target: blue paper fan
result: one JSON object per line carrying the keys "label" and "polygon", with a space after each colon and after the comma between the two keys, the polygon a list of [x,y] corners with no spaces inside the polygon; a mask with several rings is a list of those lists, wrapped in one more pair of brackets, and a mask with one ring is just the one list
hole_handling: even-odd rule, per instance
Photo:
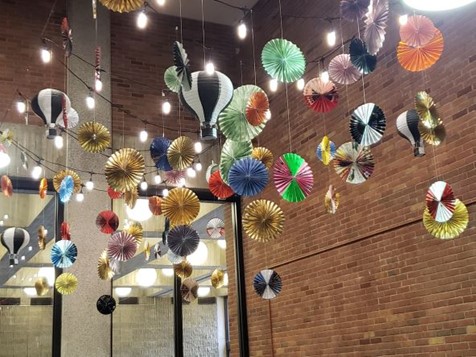
{"label": "blue paper fan", "polygon": [[[325,147],[324,149],[321,142],[317,147],[316,151],[316,155],[319,160],[324,162],[325,156],[326,155],[325,153],[323,158],[323,153],[325,149]],[[327,154],[330,154],[330,159],[331,159],[335,156],[336,152],[336,147],[335,143],[329,140],[329,146],[330,152]]]}
{"label": "blue paper fan", "polygon": [[282,284],[280,276],[273,270],[266,269],[261,271],[254,277],[253,284],[255,291],[258,295],[264,299],[272,299],[276,297],[280,293],[282,288]]}
{"label": "blue paper fan", "polygon": [[51,260],[54,266],[58,268],[67,268],[71,267],[76,260],[77,256],[77,248],[75,244],[68,240],[63,240],[56,242],[53,246],[51,250]]}
{"label": "blue paper fan", "polygon": [[264,189],[268,182],[268,171],[265,166],[261,161],[251,158],[244,158],[236,161],[232,166],[228,175],[229,184],[235,193],[242,196],[252,196],[258,194]]}
{"label": "blue paper fan", "polygon": [[156,167],[160,170],[167,171],[171,171],[172,168],[168,161],[167,155],[167,151],[171,143],[170,139],[163,137],[157,137],[153,139],[153,140],[150,146],[150,151],[151,157],[154,162]]}
{"label": "blue paper fan", "polygon": [[74,181],[72,177],[73,176],[68,175],[66,176],[65,176],[60,185],[59,192],[59,194],[61,202],[66,203],[70,200],[74,190]]}

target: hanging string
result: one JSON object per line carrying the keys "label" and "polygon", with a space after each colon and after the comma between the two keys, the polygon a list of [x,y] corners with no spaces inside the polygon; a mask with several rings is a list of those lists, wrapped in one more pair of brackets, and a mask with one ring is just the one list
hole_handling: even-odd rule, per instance
{"label": "hanging string", "polygon": [[240,82],[242,86],[244,84],[243,79],[243,62],[240,58]]}
{"label": "hanging string", "polygon": [[202,41],[203,59],[203,67],[204,69],[206,65],[205,40],[205,22],[204,17],[205,19],[204,12],[204,0],[201,0],[201,13],[202,19],[201,17],[202,23]]}
{"label": "hanging string", "polygon": [[180,26],[180,41],[183,45],[183,25],[182,8],[182,0],[179,0],[179,8]]}
{"label": "hanging string", "polygon": [[[362,79],[362,87],[363,99],[364,105],[366,102],[366,98],[365,85],[365,81],[364,77],[365,75],[362,70],[361,81]],[[360,40],[361,38],[361,33],[360,28],[359,21],[357,21],[358,37]]]}
{"label": "hanging string", "polygon": [[281,39],[285,38],[284,37],[283,24],[282,7],[281,0],[278,0],[279,4],[279,11],[280,21],[280,25]]}
{"label": "hanging string", "polygon": [[254,81],[255,87],[257,84],[257,79],[256,60],[256,54],[255,41],[254,22],[253,15],[253,11],[251,8],[250,12],[251,26],[251,31],[252,49],[253,63],[254,77]]}
{"label": "hanging string", "polygon": [[53,14],[58,0],[55,0],[50,11],[46,21],[41,32],[41,36],[39,37],[43,37],[46,31],[48,25]]}

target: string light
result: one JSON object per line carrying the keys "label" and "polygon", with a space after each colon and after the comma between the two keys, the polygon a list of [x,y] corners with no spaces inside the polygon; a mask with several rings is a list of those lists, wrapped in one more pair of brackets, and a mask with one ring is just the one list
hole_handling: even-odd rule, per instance
{"label": "string light", "polygon": [[196,141],[194,144],[194,147],[195,153],[200,154],[202,152],[203,148],[202,143],[200,141]]}
{"label": "string light", "polygon": [[213,75],[215,71],[215,68],[213,62],[208,62],[205,67],[205,70],[208,75]]}
{"label": "string light", "polygon": [[146,191],[148,188],[148,184],[145,178],[145,176],[144,174],[142,182],[140,184],[140,188],[142,191]]}
{"label": "string light", "polygon": [[85,184],[85,186],[88,191],[92,191],[94,188],[94,182],[92,180],[92,174],[90,174],[90,179]]}
{"label": "string light", "polygon": [[50,48],[45,44],[44,44],[41,49],[41,56],[42,62],[46,64],[51,62],[52,56],[52,52]]}
{"label": "string light", "polygon": [[162,179],[159,172],[157,172],[157,173],[154,177],[154,182],[157,186],[158,185],[162,182]]}
{"label": "string light", "polygon": [[399,17],[399,23],[401,26],[405,26],[403,25],[407,24],[408,20],[408,14],[404,14]]}
{"label": "string light", "polygon": [[265,112],[265,116],[266,120],[271,120],[272,116],[271,112],[269,109]]}
{"label": "string light", "polygon": [[4,214],[3,218],[4,220],[8,220],[9,219],[9,215],[8,214]]}
{"label": "string light", "polygon": [[24,114],[26,111],[26,104],[25,100],[21,99],[20,99],[16,102],[16,106],[17,110],[20,114]]}
{"label": "string light", "polygon": [[166,99],[162,104],[162,113],[166,115],[170,114],[171,110],[171,106],[170,102]]}
{"label": "string light", "polygon": [[33,179],[37,180],[41,177],[42,173],[42,167],[38,165],[36,165],[32,170],[32,171],[31,175]]}
{"label": "string light", "polygon": [[166,1],[164,0],[156,0],[157,5],[162,6],[164,6]]}
{"label": "string light", "polygon": [[320,75],[320,79],[325,83],[329,82],[330,79],[329,74],[327,70],[323,70]]}
{"label": "string light", "polygon": [[299,91],[302,91],[304,89],[305,83],[304,79],[302,78],[301,78],[296,82],[296,86]]}
{"label": "string light", "polygon": [[84,200],[84,196],[82,188],[82,186],[80,192],[76,194],[76,198],[75,196],[77,202],[83,202]]}
{"label": "string light", "polygon": [[195,178],[197,175],[195,170],[191,167],[190,167],[186,169],[186,173],[188,177],[193,178]]}
{"label": "string light", "polygon": [[101,92],[103,88],[103,84],[100,78],[96,78],[95,81],[95,88],[96,92]]}
{"label": "string light", "polygon": [[143,129],[145,130],[142,130],[139,134],[139,138],[140,142],[144,143],[145,142],[147,141],[148,137],[148,131],[147,133],[146,128]]}
{"label": "string light", "polygon": [[56,135],[54,138],[54,144],[57,149],[62,149],[64,145],[64,141],[62,136],[60,135]]}
{"label": "string light", "polygon": [[203,168],[201,163],[199,162],[201,161],[199,161],[195,163],[194,166],[195,171],[199,172],[202,171],[202,167]]}
{"label": "string light", "polygon": [[162,191],[162,195],[163,197],[167,197],[169,193],[169,190],[166,188],[165,187]]}
{"label": "string light", "polygon": [[328,32],[326,37],[328,46],[330,47],[334,47],[336,44],[337,37],[336,32],[333,28],[332,30]]}
{"label": "string light", "polygon": [[1,144],[0,145],[0,168],[2,168],[6,167],[10,164],[11,160],[10,156],[9,155],[6,151],[5,147]]}
{"label": "string light", "polygon": [[277,79],[271,79],[269,83],[269,87],[270,91],[275,92],[277,91],[278,87],[278,83]]}
{"label": "string light", "polygon": [[95,100],[93,96],[92,92],[91,90],[86,98],[86,105],[88,109],[93,110],[95,107]]}
{"label": "string light", "polygon": [[180,178],[182,179],[179,179],[178,183],[178,187],[184,187],[186,183],[185,178]]}
{"label": "string light", "polygon": [[139,12],[136,23],[138,28],[140,29],[144,29],[147,27],[148,19],[146,12],[146,9],[145,6],[143,10]]}
{"label": "string light", "polygon": [[244,21],[242,20],[241,20],[237,28],[237,33],[239,38],[243,40],[244,39],[247,37],[247,27]]}

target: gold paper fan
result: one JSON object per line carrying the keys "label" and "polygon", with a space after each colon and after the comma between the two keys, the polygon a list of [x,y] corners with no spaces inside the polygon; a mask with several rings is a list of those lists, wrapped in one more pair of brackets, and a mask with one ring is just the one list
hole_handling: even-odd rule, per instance
{"label": "gold paper fan", "polygon": [[192,265],[186,260],[184,260],[178,264],[174,264],[173,268],[176,275],[182,279],[185,279],[191,276],[193,271]]}
{"label": "gold paper fan", "polygon": [[39,250],[45,250],[46,246],[46,230],[44,226],[42,225],[40,225],[37,231],[38,242]]}
{"label": "gold paper fan", "polygon": [[132,222],[125,230],[126,232],[132,236],[135,240],[137,244],[140,244],[142,242],[143,238],[143,226],[138,222]]}
{"label": "gold paper fan", "polygon": [[415,108],[420,118],[420,121],[428,128],[435,128],[439,123],[439,115],[433,100],[426,91],[421,91],[416,94],[415,99]]}
{"label": "gold paper fan", "polygon": [[171,225],[188,225],[197,217],[200,210],[200,203],[198,198],[194,192],[186,188],[174,188],[169,193],[167,197],[162,201],[162,211],[165,217],[169,218]]}
{"label": "gold paper fan", "polygon": [[135,188],[127,192],[126,190],[124,193],[124,200],[127,206],[130,206],[128,207],[132,209],[135,207],[139,194],[138,196],[137,188]]}
{"label": "gold paper fan", "polygon": [[145,1],[141,0],[100,0],[101,4],[103,5],[110,10],[117,12],[124,13],[130,12],[138,9],[142,7]]}
{"label": "gold paper fan", "polygon": [[274,159],[272,152],[268,149],[264,147],[255,147],[252,152],[251,157],[262,162],[266,167],[268,170],[272,167]]}
{"label": "gold paper fan", "polygon": [[274,239],[283,232],[284,219],[284,213],[278,205],[271,201],[262,199],[251,202],[245,209],[242,218],[243,226],[246,233],[252,239],[262,242],[267,242]]}
{"label": "gold paper fan", "polygon": [[115,152],[108,160],[105,167],[105,172],[107,183],[114,189],[122,192],[134,190],[143,178],[145,167],[145,161],[143,155],[136,150],[131,148],[122,148]]}
{"label": "gold paper fan", "polygon": [[448,221],[444,222],[438,222],[434,220],[429,211],[426,207],[423,214],[423,223],[427,231],[432,235],[437,238],[442,239],[453,239],[459,236],[466,229],[469,220],[468,211],[465,205],[461,201],[457,199],[456,201],[455,208],[453,215]]}
{"label": "gold paper fan", "polygon": [[167,158],[170,164],[174,170],[184,170],[192,165],[195,157],[194,142],[188,137],[184,136],[180,136],[171,143],[167,151]]}
{"label": "gold paper fan", "polygon": [[438,124],[433,128],[428,127],[420,121],[418,126],[421,137],[425,142],[431,145],[438,146],[443,142],[446,137],[446,130],[444,125],[441,119],[437,119]]}
{"label": "gold paper fan", "polygon": [[73,293],[76,289],[78,284],[78,280],[76,276],[71,273],[63,273],[56,279],[55,286],[57,290],[60,294],[67,295]]}
{"label": "gold paper fan", "polygon": [[43,296],[47,294],[49,290],[49,288],[47,280],[45,277],[40,277],[42,278],[37,279],[35,283],[35,289],[38,297],[39,296]]}
{"label": "gold paper fan", "polygon": [[91,121],[82,124],[78,130],[78,140],[80,144],[84,151],[92,153],[96,153],[103,152],[110,145],[111,137],[109,130],[102,124],[95,122]]}
{"label": "gold paper fan", "polygon": [[110,261],[106,250],[104,250],[98,260],[97,269],[98,274],[99,278],[103,280],[107,280],[111,279],[114,275],[114,271],[111,269],[110,265]]}
{"label": "gold paper fan", "polygon": [[222,287],[224,284],[224,279],[225,273],[223,270],[219,269],[215,269],[212,274],[211,277],[211,283],[213,287],[217,289]]}
{"label": "gold paper fan", "polygon": [[53,184],[56,191],[59,192],[59,190],[61,183],[66,176],[71,176],[73,180],[74,184],[74,193],[76,193],[80,192],[81,188],[81,180],[79,176],[75,171],[67,169],[58,172],[53,178]]}

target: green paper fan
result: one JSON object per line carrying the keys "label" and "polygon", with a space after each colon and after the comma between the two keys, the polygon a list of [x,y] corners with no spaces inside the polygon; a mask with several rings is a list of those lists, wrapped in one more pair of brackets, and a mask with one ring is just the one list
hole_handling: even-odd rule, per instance
{"label": "green paper fan", "polygon": [[262,51],[261,58],[262,64],[265,70],[271,77],[279,80],[279,81],[288,83],[293,82],[299,79],[303,76],[305,69],[305,58],[301,50],[293,43],[284,39],[272,39],[264,47]]}
{"label": "green paper fan", "polygon": [[240,142],[245,141],[249,141],[251,140],[261,133],[265,126],[265,122],[261,123],[260,125],[254,126],[249,123],[246,117],[246,106],[251,96],[255,93],[260,92],[265,93],[262,89],[254,85],[244,85],[234,90],[233,94],[233,98],[229,105],[221,112],[218,119],[221,132],[229,139]]}
{"label": "green paper fan", "polygon": [[314,181],[312,171],[307,162],[300,156],[294,153],[286,153],[276,160],[274,167],[273,177],[276,189],[283,199],[290,202],[299,202],[305,199],[310,193],[312,189]]}
{"label": "green paper fan", "polygon": [[234,141],[227,139],[224,144],[221,153],[220,162],[219,166],[222,179],[227,185],[229,184],[228,179],[228,174],[232,165],[233,165],[235,161],[246,157],[250,157],[253,149],[251,142],[240,142]]}
{"label": "green paper fan", "polygon": [[165,72],[164,73],[164,81],[166,85],[169,89],[175,93],[176,93],[180,92],[181,82],[177,75],[176,66],[172,66],[168,68],[167,68]]}

